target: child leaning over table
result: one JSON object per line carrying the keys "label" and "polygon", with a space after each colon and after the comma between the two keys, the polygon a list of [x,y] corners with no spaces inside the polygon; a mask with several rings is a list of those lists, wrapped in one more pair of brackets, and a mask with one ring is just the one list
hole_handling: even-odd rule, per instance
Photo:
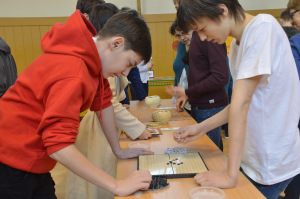
{"label": "child leaning over table", "polygon": [[[81,122],[80,121],[79,133],[77,137],[75,145],[82,154],[90,161],[98,167],[102,169],[111,176],[116,177],[117,163],[117,159],[110,148],[98,119],[96,112],[89,110]],[[118,134],[118,138],[122,128],[131,139],[147,139],[152,136],[148,129],[136,118],[132,116],[120,102],[125,98],[124,88],[128,85],[128,81],[126,77],[122,76],[119,77],[109,77],[108,79],[113,95],[112,102],[114,110],[114,114],[117,128],[112,133]],[[114,194],[92,184],[73,173],[70,170],[67,174],[66,182],[64,182],[66,186],[65,199],[95,199],[99,198],[104,199],[109,199],[114,198]],[[103,28],[108,19],[118,12],[118,8],[114,5],[109,3],[103,3],[103,4],[95,6],[92,10],[89,16],[90,21],[98,33]],[[98,37],[94,37],[95,42]]]}
{"label": "child leaning over table", "polygon": [[209,131],[228,122],[230,139],[228,163],[226,172],[219,172],[209,171],[195,175],[195,180],[202,186],[213,186],[223,188],[230,188],[236,185],[240,166],[251,182],[269,199],[276,199],[296,174],[300,173],[300,146],[298,124],[300,113],[300,85],[297,71],[289,43],[284,31],[273,16],[265,14],[260,14],[254,17],[245,12],[237,0],[181,0],[177,15],[179,24],[184,29],[190,26],[197,31],[201,40],[206,40],[223,44],[228,36],[234,37],[230,48],[229,63],[234,84],[231,102],[224,110],[199,124],[183,127],[174,133],[174,138],[180,143],[186,143],[194,140],[202,136]]}
{"label": "child leaning over table", "polygon": [[113,108],[110,101],[112,95],[106,78],[117,75],[127,75],[131,69],[143,60],[149,61],[151,54],[151,38],[149,30],[144,20],[133,10],[120,12],[112,17],[99,33],[96,44],[91,37],[97,35],[95,30],[88,20],[78,10],[67,20],[66,24],[55,24],[49,32],[45,34],[41,43],[44,53],[40,56],[20,75],[15,84],[7,92],[0,102],[0,195],[4,198],[56,198],[53,181],[49,172],[55,165],[57,161],[84,179],[117,195],[124,196],[141,189],[147,189],[151,181],[151,174],[147,171],[136,171],[127,178],[120,180],[115,179],[93,164],[77,150],[74,145],[77,135],[80,120],[88,110],[97,111],[100,123],[114,153],[119,158],[127,158],[136,157],[141,154],[148,154],[152,152],[144,150],[121,149],[117,134],[112,133],[115,127]]}

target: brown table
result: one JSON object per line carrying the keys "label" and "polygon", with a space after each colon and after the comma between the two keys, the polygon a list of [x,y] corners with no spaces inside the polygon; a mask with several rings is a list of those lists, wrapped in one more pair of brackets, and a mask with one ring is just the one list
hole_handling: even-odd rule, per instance
{"label": "brown table", "polygon": [[[164,154],[166,148],[173,147],[185,147],[191,152],[200,152],[209,170],[216,171],[222,171],[226,170],[227,164],[227,158],[206,135],[199,139],[183,146],[174,141],[173,136],[173,131],[163,131],[163,135],[151,138],[148,142],[151,142],[151,150],[157,154]],[[193,188],[199,186],[193,178],[179,178],[177,179],[168,179],[169,185],[167,188],[157,191],[139,191],[127,197],[114,197],[117,199],[122,198],[139,199],[137,198],[150,199],[189,199],[189,191]],[[261,199],[265,198],[251,183],[242,173],[239,173],[237,186],[235,188],[227,189],[223,189],[226,195],[225,199]],[[129,111],[144,122],[152,121],[151,113],[157,109],[149,109],[144,102],[131,102]],[[161,127],[180,127],[197,123],[185,112],[178,113],[175,109],[170,109],[172,117],[168,125],[164,125]],[[117,171],[117,179],[121,179],[126,177],[131,173],[137,169],[137,160],[135,157],[134,159],[118,160]],[[129,138],[121,137],[120,140],[120,144],[122,148],[127,148],[129,142],[131,142]],[[174,107],[174,104],[169,100],[162,100],[161,107]]]}

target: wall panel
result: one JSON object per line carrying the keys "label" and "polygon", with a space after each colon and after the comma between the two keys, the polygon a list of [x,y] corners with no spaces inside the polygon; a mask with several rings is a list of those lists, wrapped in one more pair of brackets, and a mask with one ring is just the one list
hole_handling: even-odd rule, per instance
{"label": "wall panel", "polygon": [[52,25],[58,22],[65,22],[67,18],[63,17],[49,17],[45,18],[0,18],[0,36],[8,43],[11,48],[12,53],[15,59],[17,66],[18,74],[20,74],[32,61],[38,57],[41,53],[40,41],[42,36],[48,31],[49,31]]}

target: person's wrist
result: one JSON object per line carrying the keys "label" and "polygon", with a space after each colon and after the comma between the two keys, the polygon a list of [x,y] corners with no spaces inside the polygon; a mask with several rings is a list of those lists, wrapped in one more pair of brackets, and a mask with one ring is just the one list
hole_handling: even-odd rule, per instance
{"label": "person's wrist", "polygon": [[228,183],[228,188],[235,187],[237,184],[238,176],[238,172],[234,172],[229,170],[228,168],[226,174],[226,175]]}
{"label": "person's wrist", "polygon": [[117,149],[113,149],[113,153],[115,154],[117,158],[121,158],[122,156],[122,151],[120,147],[115,148]]}

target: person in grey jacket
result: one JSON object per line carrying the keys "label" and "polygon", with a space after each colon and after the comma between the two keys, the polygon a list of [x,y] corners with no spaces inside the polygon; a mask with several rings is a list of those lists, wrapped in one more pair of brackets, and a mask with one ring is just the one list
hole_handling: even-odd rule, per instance
{"label": "person in grey jacket", "polygon": [[0,98],[3,96],[10,86],[12,86],[15,82],[17,78],[17,70],[14,58],[13,57],[11,54],[11,50],[7,43],[0,37]]}

